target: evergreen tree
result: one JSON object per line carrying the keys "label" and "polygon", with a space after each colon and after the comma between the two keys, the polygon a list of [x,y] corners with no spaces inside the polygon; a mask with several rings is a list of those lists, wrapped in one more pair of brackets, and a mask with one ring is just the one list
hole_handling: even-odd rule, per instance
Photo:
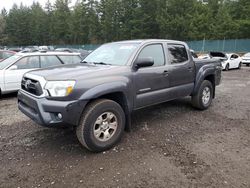
{"label": "evergreen tree", "polygon": [[12,45],[74,44],[83,44],[90,43],[94,44],[112,41],[145,38],[164,38],[182,40],[224,39],[237,38],[250,38],[250,0],[240,0],[236,1],[228,0],[209,0],[207,5],[195,0],[156,0],[152,1],[144,0],[77,0],[75,6],[69,7],[70,0],[58,0],[53,4],[48,0],[44,8],[39,3],[35,3],[30,7],[13,5],[9,12],[2,10],[0,16],[0,41],[1,45],[5,44]]}
{"label": "evergreen tree", "polygon": [[54,39],[56,41],[53,41],[54,43],[65,44],[69,43],[71,35],[70,20],[71,13],[69,7],[69,1],[67,0],[56,0],[54,7],[53,16],[52,23],[53,21],[52,33],[53,31]]}

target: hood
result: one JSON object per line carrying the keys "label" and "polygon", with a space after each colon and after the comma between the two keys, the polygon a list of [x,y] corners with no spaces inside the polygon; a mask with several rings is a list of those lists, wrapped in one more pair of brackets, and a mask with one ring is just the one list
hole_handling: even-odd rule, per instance
{"label": "hood", "polygon": [[101,65],[81,64],[71,64],[69,65],[57,66],[44,69],[41,69],[29,72],[31,74],[32,74],[44,77],[47,80],[77,80],[82,78],[97,77],[102,77],[106,75],[119,73],[118,72],[122,69],[123,70],[125,66],[121,66]]}

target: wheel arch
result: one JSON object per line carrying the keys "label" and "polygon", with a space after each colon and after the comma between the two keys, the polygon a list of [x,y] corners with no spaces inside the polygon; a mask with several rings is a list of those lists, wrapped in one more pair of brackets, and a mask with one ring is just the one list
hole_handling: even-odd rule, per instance
{"label": "wheel arch", "polygon": [[215,75],[213,74],[209,74],[211,75],[208,75],[203,79],[209,81],[212,83],[213,89],[213,98],[215,98],[215,87],[216,89],[215,82]]}
{"label": "wheel arch", "polygon": [[108,92],[104,94],[100,95],[99,95],[88,101],[87,105],[91,103],[96,100],[101,99],[108,99],[114,101],[120,105],[124,111],[126,119],[125,128],[126,131],[130,131],[131,129],[131,110],[132,110],[128,100],[125,93],[122,91],[117,91],[113,92]]}
{"label": "wheel arch", "polygon": [[206,69],[208,70],[201,72],[203,73],[198,73],[196,80],[194,89],[192,95],[193,96],[197,94],[201,85],[204,80],[207,80],[211,82],[212,83],[214,92],[213,93],[213,99],[215,96],[215,89],[216,85],[215,80],[215,76],[214,69]]}

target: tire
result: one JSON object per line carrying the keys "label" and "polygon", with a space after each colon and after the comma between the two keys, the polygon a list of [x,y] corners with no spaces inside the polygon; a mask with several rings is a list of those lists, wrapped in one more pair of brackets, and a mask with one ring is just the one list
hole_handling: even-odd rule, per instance
{"label": "tire", "polygon": [[80,123],[76,130],[76,134],[78,139],[81,144],[89,150],[93,152],[101,152],[109,149],[116,145],[120,140],[124,131],[125,127],[125,114],[122,108],[119,104],[114,101],[105,99],[99,99],[94,101],[87,106],[82,115]]}
{"label": "tire", "polygon": [[[200,110],[204,110],[208,109],[211,104],[213,99],[214,89],[214,88],[211,82],[207,80],[204,80],[201,85],[199,89],[197,94],[193,96],[192,97],[192,103],[193,107],[194,107]],[[207,90],[207,95],[205,95],[206,93]]]}
{"label": "tire", "polygon": [[225,68],[225,71],[229,71],[230,67],[228,63]]}
{"label": "tire", "polygon": [[250,64],[246,64],[247,68],[248,66],[249,68]]}
{"label": "tire", "polygon": [[242,62],[240,62],[238,68],[239,69],[241,69],[242,65]]}

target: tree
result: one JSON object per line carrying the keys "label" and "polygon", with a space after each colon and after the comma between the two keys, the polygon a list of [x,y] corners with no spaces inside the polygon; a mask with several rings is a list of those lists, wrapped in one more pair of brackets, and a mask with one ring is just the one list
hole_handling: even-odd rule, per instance
{"label": "tree", "polygon": [[1,12],[0,17],[0,44],[3,45],[7,45],[7,40],[8,40],[6,32],[6,24],[7,12],[4,8]]}
{"label": "tree", "polygon": [[250,0],[240,0],[236,1],[228,0],[209,0],[207,5],[195,0],[156,0],[152,1],[144,0],[77,0],[75,6],[69,7],[70,0],[58,0],[53,4],[48,0],[43,10],[39,3],[35,3],[30,7],[21,6],[14,5],[8,14],[4,9],[0,16],[0,40],[1,44],[18,45],[67,44],[83,44],[90,43],[94,44],[113,41],[122,40],[146,38],[164,38],[182,40],[222,39],[227,38],[250,38]]}
{"label": "tree", "polygon": [[49,25],[47,22],[47,15],[39,3],[35,3],[35,1],[31,7],[30,17],[31,16],[30,20],[31,28],[32,28],[30,32],[32,41],[30,42],[33,44],[41,45],[45,44],[49,44],[50,39],[46,37],[50,35],[49,30]]}
{"label": "tree", "polygon": [[70,19],[71,13],[69,7],[69,1],[67,0],[56,0],[54,7],[53,16],[52,22],[53,22],[52,32],[54,36],[53,41],[54,43],[65,44],[69,43],[71,38],[70,32],[71,33],[70,23]]}
{"label": "tree", "polygon": [[18,7],[16,4],[14,4],[8,15],[7,19],[6,20],[6,33],[8,33],[9,43],[12,45],[29,45],[33,42],[32,41],[30,33],[31,28],[30,21],[30,8],[26,7],[21,4],[19,8]]}

